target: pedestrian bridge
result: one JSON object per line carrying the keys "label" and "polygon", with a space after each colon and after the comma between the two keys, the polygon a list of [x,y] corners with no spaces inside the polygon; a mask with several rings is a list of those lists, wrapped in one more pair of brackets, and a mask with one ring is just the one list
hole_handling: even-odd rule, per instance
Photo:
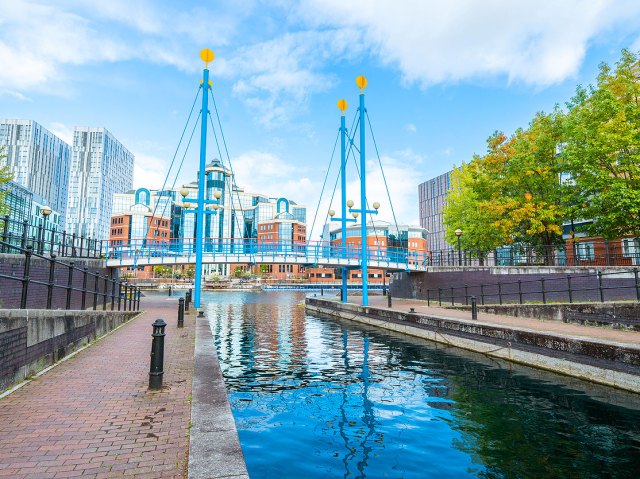
{"label": "pedestrian bridge", "polygon": [[[357,269],[361,267],[361,252],[360,245],[336,245],[325,242],[296,243],[292,242],[259,242],[255,240],[234,240],[206,239],[203,246],[202,259],[203,264],[295,264],[307,266],[342,267]],[[133,240],[125,245],[109,242],[106,248],[106,261],[108,267],[138,267],[150,265],[175,265],[196,264],[196,249],[194,240],[163,242],[155,242],[139,240]],[[428,254],[410,251],[402,248],[372,246],[368,247],[367,262],[368,267],[394,271],[426,271],[429,261]]]}

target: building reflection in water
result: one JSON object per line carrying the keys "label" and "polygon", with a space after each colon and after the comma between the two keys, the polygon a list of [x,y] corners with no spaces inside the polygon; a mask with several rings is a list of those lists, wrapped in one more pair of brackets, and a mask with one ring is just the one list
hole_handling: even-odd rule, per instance
{"label": "building reflection in water", "polygon": [[608,393],[607,402],[621,401],[621,407],[596,400],[578,389],[553,382],[559,377],[495,362],[482,356],[332,319],[307,316],[299,305],[304,296],[287,293],[218,293],[208,296],[208,315],[251,479],[267,478],[332,477],[356,478],[391,477],[415,478],[434,477],[634,477],[631,471],[640,470],[640,412],[619,393]]}

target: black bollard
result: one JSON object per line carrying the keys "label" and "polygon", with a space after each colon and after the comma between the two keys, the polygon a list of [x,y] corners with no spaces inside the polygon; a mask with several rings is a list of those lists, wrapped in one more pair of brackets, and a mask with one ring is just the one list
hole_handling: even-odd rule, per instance
{"label": "black bollard", "polygon": [[321,296],[323,296],[323,291],[324,293],[323,288],[323,287],[320,288]]}
{"label": "black bollard", "polygon": [[191,301],[190,294],[190,290],[185,293],[185,312],[189,313],[190,299]]}
{"label": "black bollard", "polygon": [[387,294],[387,290],[386,286],[383,286],[383,296],[386,296]]}
{"label": "black bollard", "polygon": [[165,334],[164,330],[166,326],[165,320],[157,319],[152,325],[153,327],[150,371],[149,376],[149,389],[161,389],[162,386],[163,376],[164,338]]}
{"label": "black bollard", "polygon": [[172,296],[172,288],[170,285],[168,288],[168,296]]}
{"label": "black bollard", "polygon": [[477,301],[475,296],[471,296],[471,304],[472,320],[477,320]]}
{"label": "black bollard", "polygon": [[184,325],[184,312],[185,302],[184,298],[179,298],[178,315],[178,322],[177,324],[178,328],[182,328]]}
{"label": "black bollard", "polygon": [[392,297],[390,291],[389,291],[387,295],[387,299],[388,307],[391,308],[392,306]]}

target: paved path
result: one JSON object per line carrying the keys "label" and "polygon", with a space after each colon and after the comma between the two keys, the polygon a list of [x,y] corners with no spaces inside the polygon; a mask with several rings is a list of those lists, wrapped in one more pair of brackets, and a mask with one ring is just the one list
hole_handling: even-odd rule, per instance
{"label": "paved path", "polygon": [[[640,347],[640,332],[636,331],[615,329],[604,327],[582,325],[577,323],[565,323],[560,321],[518,317],[485,313],[478,311],[478,323],[532,330],[560,334],[566,336],[574,336],[627,344]],[[408,311],[412,306],[416,312],[455,319],[471,320],[470,312],[459,310],[428,306],[426,301],[392,298],[392,310]],[[387,309],[387,298],[382,296],[370,296],[369,301],[370,306],[378,307]],[[350,300],[359,305],[360,298],[356,297]]]}
{"label": "paved path", "polygon": [[[185,329],[176,329],[177,298],[144,297],[140,305],[146,312],[111,334],[0,401],[0,477],[37,479],[79,477],[90,479],[123,477],[144,478],[185,477],[188,455],[188,445],[195,323],[193,314],[185,318]],[[164,388],[157,392],[147,391],[152,328],[151,324],[158,316],[168,323],[165,340]]]}

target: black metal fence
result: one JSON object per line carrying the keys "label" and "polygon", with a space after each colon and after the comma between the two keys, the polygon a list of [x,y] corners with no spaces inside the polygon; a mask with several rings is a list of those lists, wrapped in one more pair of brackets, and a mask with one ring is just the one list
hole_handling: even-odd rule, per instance
{"label": "black metal fence", "polygon": [[458,287],[427,289],[426,296],[429,306],[432,302],[440,305],[471,304],[471,297],[476,297],[478,304],[514,304],[560,302],[566,302],[570,303],[596,301],[602,302],[609,301],[640,301],[640,289],[639,268],[634,268],[625,271],[559,275],[528,280],[507,281],[487,284],[469,285],[465,284]]}
{"label": "black metal fence", "polygon": [[61,232],[55,229],[46,228],[42,225],[35,226],[30,224],[27,220],[21,222],[10,219],[6,214],[2,219],[2,231],[0,253],[20,253],[15,249],[6,246],[14,246],[24,249],[28,246],[32,247],[33,252],[38,254],[53,253],[60,257],[89,258],[98,258],[102,256],[103,241],[73,234],[69,234],[65,231]]}
{"label": "black metal fence", "polygon": [[[85,309],[91,305],[93,310],[100,308],[106,311],[109,304],[111,310],[138,311],[140,306],[140,288],[128,284],[112,276],[102,275],[99,271],[91,272],[88,267],[78,267],[72,262],[63,262],[57,259],[57,255],[53,253],[48,257],[34,251],[34,247],[30,243],[25,247],[17,246],[4,241],[0,241],[0,250],[7,252],[24,255],[22,275],[10,274],[6,271],[0,273],[0,279],[21,283],[19,298],[19,309],[33,308],[38,309],[52,309],[56,303],[59,309]],[[39,280],[32,273],[32,264],[35,257],[47,262],[48,276],[41,272]],[[77,287],[77,277],[82,277],[82,287]],[[3,289],[3,297],[13,288]],[[76,299],[72,303],[72,296]]]}
{"label": "black metal fence", "polygon": [[490,251],[460,250],[453,248],[431,251],[429,264],[433,266],[582,266],[629,266],[640,265],[640,238],[625,238],[621,240],[610,241],[602,239],[592,240],[568,240],[565,244],[557,245],[537,245],[519,244],[507,245]]}

